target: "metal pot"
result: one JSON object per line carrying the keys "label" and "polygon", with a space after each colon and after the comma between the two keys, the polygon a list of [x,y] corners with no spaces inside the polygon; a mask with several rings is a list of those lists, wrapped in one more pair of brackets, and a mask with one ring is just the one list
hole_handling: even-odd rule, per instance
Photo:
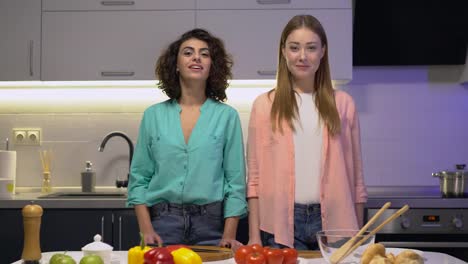
{"label": "metal pot", "polygon": [[455,198],[468,197],[468,192],[467,188],[468,182],[468,172],[464,172],[465,164],[457,164],[456,167],[457,171],[443,171],[435,173],[431,173],[433,177],[439,177],[440,183],[440,190],[443,197],[448,198]]}

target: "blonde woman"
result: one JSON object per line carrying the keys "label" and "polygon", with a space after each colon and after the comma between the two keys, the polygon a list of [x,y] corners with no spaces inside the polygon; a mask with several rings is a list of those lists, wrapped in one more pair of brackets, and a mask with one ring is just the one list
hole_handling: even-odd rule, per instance
{"label": "blonde woman", "polygon": [[356,229],[362,225],[364,204],[367,199],[367,193],[363,178],[361,154],[359,121],[353,100],[347,93],[333,89],[330,74],[328,59],[328,45],[324,28],[315,17],[308,15],[299,15],[292,18],[285,27],[282,33],[279,46],[277,83],[274,89],[260,96],[255,100],[250,117],[248,141],[248,180],[247,193],[249,208],[249,244],[256,243],[274,247],[293,247],[299,249],[317,249],[315,233],[322,229]]}

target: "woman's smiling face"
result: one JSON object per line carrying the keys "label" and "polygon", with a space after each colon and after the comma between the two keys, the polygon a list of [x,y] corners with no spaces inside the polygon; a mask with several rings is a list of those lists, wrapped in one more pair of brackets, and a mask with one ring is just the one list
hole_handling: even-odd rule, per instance
{"label": "woman's smiling face", "polygon": [[325,46],[323,46],[320,37],[314,32],[308,28],[302,27],[291,32],[288,36],[282,49],[282,54],[286,61],[287,66],[294,79],[299,80],[310,78],[314,78],[316,72],[320,65],[320,62],[325,52]]}
{"label": "woman's smiling face", "polygon": [[177,61],[177,68],[180,75],[183,79],[202,80],[206,81],[209,76],[211,64],[211,57],[208,45],[207,43],[201,40],[195,38],[191,38],[183,42],[180,47],[178,56]]}

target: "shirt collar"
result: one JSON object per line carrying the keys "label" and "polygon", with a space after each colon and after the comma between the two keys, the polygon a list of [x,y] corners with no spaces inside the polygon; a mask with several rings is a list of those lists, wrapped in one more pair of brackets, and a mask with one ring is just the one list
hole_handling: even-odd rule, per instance
{"label": "shirt collar", "polygon": [[[206,100],[200,108],[200,112],[202,112],[206,109],[207,109],[216,102],[216,101],[211,98],[207,98]],[[181,108],[179,104],[176,99],[172,99],[171,102],[171,103],[175,108],[180,113],[182,109]]]}

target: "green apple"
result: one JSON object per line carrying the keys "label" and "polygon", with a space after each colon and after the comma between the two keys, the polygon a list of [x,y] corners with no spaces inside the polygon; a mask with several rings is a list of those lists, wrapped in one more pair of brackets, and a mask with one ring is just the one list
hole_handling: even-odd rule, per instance
{"label": "green apple", "polygon": [[104,262],[100,256],[93,254],[89,255],[87,255],[82,258],[81,259],[79,263],[80,264],[104,264]]}
{"label": "green apple", "polygon": [[49,261],[49,264],[76,264],[76,262],[71,256],[61,253],[57,253],[53,255]]}

